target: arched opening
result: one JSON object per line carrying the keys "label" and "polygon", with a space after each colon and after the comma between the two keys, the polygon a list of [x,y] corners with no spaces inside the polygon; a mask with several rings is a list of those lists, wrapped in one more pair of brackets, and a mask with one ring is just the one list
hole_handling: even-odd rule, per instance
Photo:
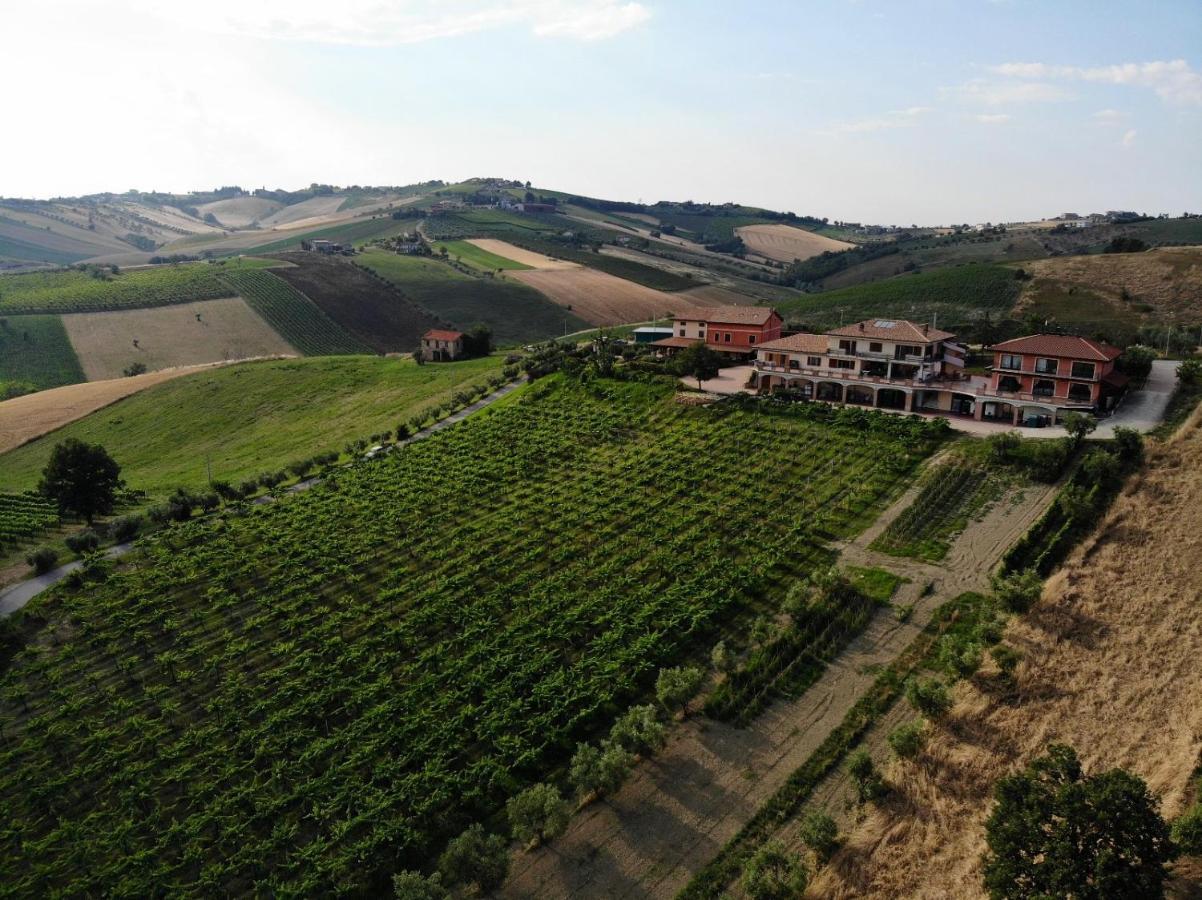
{"label": "arched opening", "polygon": [[949,412],[957,415],[972,416],[975,411],[976,398],[971,395],[953,393],[950,400]]}
{"label": "arched opening", "polygon": [[872,406],[874,402],[874,394],[872,389],[867,387],[856,385],[849,385],[846,390],[845,395],[845,403]]}
{"label": "arched opening", "polygon": [[1055,410],[1047,407],[1023,406],[1019,410],[1018,424],[1027,427],[1047,427],[1055,424]]}
{"label": "arched opening", "polygon": [[831,402],[842,402],[843,398],[843,389],[841,384],[830,382],[818,382],[816,389],[817,400]]}
{"label": "arched opening", "polygon": [[1008,403],[995,401],[987,401],[982,404],[982,419],[993,421],[1013,422],[1015,410],[1014,406]]}
{"label": "arched opening", "polygon": [[904,410],[906,406],[907,395],[904,391],[891,388],[882,388],[877,391],[876,405],[880,408],[898,410]]}

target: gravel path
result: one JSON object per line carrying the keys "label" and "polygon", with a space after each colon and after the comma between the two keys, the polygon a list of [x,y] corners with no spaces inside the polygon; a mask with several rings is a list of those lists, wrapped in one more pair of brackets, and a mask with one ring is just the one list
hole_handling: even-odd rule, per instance
{"label": "gravel path", "polygon": [[[912,580],[899,588],[896,604],[913,604],[913,612],[903,623],[892,609],[881,609],[866,629],[798,700],[776,702],[747,728],[740,729],[698,717],[674,729],[670,742],[661,753],[640,765],[615,796],[586,808],[574,818],[567,833],[542,849],[514,855],[511,876],[498,895],[508,898],[672,898],[717,852],[825,739],[874,680],[878,667],[891,661],[919,634],[939,605],[965,591],[987,589],[989,573],[1007,547],[1042,513],[1056,492],[1053,485],[1010,493],[964,530],[940,565],[886,556],[867,549],[869,542],[912,502],[917,487],[906,492],[861,536],[841,547],[843,564],[883,566]],[[934,589],[923,596],[928,582]]]}

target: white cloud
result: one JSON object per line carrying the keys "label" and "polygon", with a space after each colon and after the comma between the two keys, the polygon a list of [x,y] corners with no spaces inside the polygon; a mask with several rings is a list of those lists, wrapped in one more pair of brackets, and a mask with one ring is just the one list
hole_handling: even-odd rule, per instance
{"label": "white cloud", "polygon": [[1195,72],[1187,61],[1179,59],[1089,67],[1055,65],[1043,63],[1008,63],[990,67],[990,71],[996,75],[1027,80],[1080,81],[1118,85],[1138,86],[1151,89],[1166,102],[1181,105],[1202,105],[1202,74]]}
{"label": "white cloud", "polygon": [[1114,109],[1107,108],[1098,111],[1092,114],[1091,118],[1099,125],[1116,125],[1126,119],[1126,113]]}
{"label": "white cloud", "polygon": [[993,106],[1032,103],[1045,103],[1072,99],[1073,95],[1065,88],[1045,82],[1000,82],[981,79],[975,79],[957,87],[941,89],[944,94],[963,101]]}
{"label": "white cloud", "polygon": [[983,124],[1002,124],[1011,120],[1013,117],[1008,114],[979,114],[975,116],[976,121]]}
{"label": "white cloud", "polygon": [[1124,148],[1129,148],[1133,146],[1138,132],[1134,129],[1129,129],[1124,134],[1122,138],[1121,143]]}

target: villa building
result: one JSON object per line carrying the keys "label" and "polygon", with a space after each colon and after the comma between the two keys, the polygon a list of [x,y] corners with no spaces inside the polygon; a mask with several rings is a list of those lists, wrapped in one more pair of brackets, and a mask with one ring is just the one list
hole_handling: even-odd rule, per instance
{"label": "villa building", "polygon": [[1125,379],[1112,369],[1119,350],[1087,339],[1052,335],[1038,335],[997,344],[989,378],[965,373],[966,348],[952,334],[929,326],[902,320],[870,319],[823,334],[796,334],[759,344],[748,387],[760,391],[793,390],[808,399],[1031,425],[1053,424],[1068,410],[1103,412],[1110,410],[1125,387]]}
{"label": "villa building", "polygon": [[766,343],[780,338],[783,320],[775,310],[767,307],[734,306],[692,308],[674,316],[673,336],[652,343],[657,347],[673,351],[682,349],[700,341],[717,351],[739,357],[748,357],[759,347]]}

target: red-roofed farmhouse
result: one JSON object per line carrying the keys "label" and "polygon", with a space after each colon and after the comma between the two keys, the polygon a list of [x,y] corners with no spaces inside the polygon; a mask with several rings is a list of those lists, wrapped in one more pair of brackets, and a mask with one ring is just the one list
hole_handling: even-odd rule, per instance
{"label": "red-roofed farmhouse", "polygon": [[465,356],[464,343],[464,333],[452,330],[431,329],[422,336],[421,341],[420,353],[422,358],[427,361],[451,361]]}

